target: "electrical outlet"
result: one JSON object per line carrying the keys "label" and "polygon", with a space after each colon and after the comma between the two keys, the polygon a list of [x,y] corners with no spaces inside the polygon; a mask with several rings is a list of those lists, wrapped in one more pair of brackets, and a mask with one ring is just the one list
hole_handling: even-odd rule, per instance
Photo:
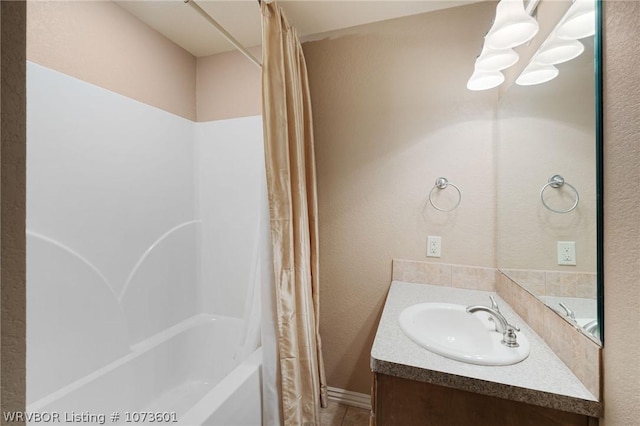
{"label": "electrical outlet", "polygon": [[441,257],[441,236],[428,236],[427,241],[427,257]]}
{"label": "electrical outlet", "polygon": [[569,241],[557,241],[557,251],[558,265],[567,265],[576,266],[576,253],[575,242]]}

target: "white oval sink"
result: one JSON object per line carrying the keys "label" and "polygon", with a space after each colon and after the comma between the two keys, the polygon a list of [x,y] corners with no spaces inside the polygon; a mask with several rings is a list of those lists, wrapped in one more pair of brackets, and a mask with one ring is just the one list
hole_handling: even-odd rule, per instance
{"label": "white oval sink", "polygon": [[399,317],[400,326],[403,332],[416,343],[430,351],[448,358],[468,363],[480,365],[508,365],[517,363],[525,359],[530,354],[530,347],[527,338],[521,333],[517,333],[518,348],[511,348],[501,343],[503,337],[501,333],[495,331],[495,324],[487,318],[491,316],[485,312],[479,312],[472,314],[466,312],[466,306],[446,303],[420,303],[409,307],[402,311]]}

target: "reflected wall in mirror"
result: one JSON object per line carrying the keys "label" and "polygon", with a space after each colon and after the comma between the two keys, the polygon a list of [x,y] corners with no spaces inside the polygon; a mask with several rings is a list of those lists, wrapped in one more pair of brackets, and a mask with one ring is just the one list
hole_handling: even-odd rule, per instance
{"label": "reflected wall in mirror", "polygon": [[[597,287],[596,106],[599,98],[596,94],[596,75],[594,71],[594,36],[580,39],[585,48],[583,53],[575,59],[556,65],[560,74],[554,79],[542,84],[523,86],[514,83],[502,96],[498,110],[496,155],[497,173],[497,262],[500,270],[590,336],[599,341]],[[561,175],[569,185],[547,185],[553,175]],[[571,253],[571,243],[568,247],[564,242],[575,243],[575,254]],[[577,202],[575,209],[568,211]]]}

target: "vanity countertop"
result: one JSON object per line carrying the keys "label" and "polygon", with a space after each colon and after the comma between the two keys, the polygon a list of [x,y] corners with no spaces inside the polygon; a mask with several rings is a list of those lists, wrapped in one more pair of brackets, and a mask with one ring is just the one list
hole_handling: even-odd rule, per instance
{"label": "vanity countertop", "polygon": [[[371,367],[374,372],[512,400],[597,417],[602,414],[602,405],[546,344],[496,293],[484,291],[393,281],[384,307],[371,352]],[[506,366],[483,366],[469,364],[449,359],[431,352],[421,347],[408,338],[399,327],[398,316],[407,307],[417,303],[430,302],[454,303],[464,305],[481,305],[490,306],[489,295],[498,301],[501,311],[510,323],[518,325],[531,344],[531,353],[523,362]]]}

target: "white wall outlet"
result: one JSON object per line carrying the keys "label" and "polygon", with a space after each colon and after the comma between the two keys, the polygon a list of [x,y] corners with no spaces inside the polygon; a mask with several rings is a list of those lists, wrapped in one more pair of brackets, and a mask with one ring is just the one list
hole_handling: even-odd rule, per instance
{"label": "white wall outlet", "polygon": [[441,236],[428,236],[427,241],[427,257],[441,257]]}
{"label": "white wall outlet", "polygon": [[576,265],[576,253],[575,242],[571,241],[557,241],[557,251],[558,265]]}

